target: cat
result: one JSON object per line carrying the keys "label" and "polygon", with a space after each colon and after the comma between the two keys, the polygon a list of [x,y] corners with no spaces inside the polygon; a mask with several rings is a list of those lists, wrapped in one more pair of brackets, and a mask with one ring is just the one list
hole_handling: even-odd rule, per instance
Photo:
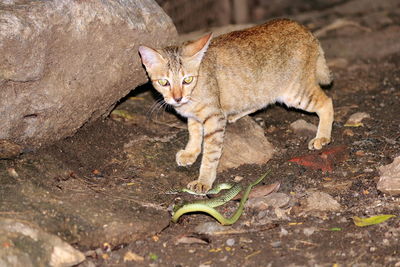
{"label": "cat", "polygon": [[319,118],[319,123],[316,137],[309,142],[308,149],[320,149],[330,142],[334,114],[332,100],[321,90],[320,85],[327,85],[332,82],[331,75],[326,63],[323,51],[317,39],[303,25],[288,19],[275,19],[264,24],[240,31],[231,32],[212,39],[212,33],[206,35],[196,41],[188,42],[178,46],[170,46],[159,50],[144,46],[139,46],[139,52],[143,64],[153,85],[163,96],[166,103],[174,107],[176,111],[188,119],[189,140],[185,148],[176,154],[176,161],[179,166],[193,165],[202,149],[203,155],[198,179],[189,183],[188,188],[198,192],[205,192],[212,188],[222,151],[226,124],[234,122],[240,118],[276,102],[317,114]]}

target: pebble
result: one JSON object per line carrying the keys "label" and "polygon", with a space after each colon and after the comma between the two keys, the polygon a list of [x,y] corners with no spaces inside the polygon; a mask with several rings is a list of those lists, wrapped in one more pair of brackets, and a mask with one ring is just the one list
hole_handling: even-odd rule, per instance
{"label": "pebble", "polygon": [[307,199],[307,205],[306,210],[330,211],[336,211],[341,209],[340,205],[333,197],[326,193],[317,191],[319,192],[314,192],[309,195]]}
{"label": "pebble", "polygon": [[349,117],[349,118],[345,124],[345,126],[350,127],[356,127],[363,126],[362,120],[368,118],[370,118],[370,116],[368,113],[364,112],[357,112],[353,114]]}
{"label": "pebble", "polygon": [[230,227],[224,226],[221,225],[215,222],[204,222],[206,223],[202,223],[195,227],[195,232],[199,234],[207,234],[212,235],[216,233],[222,233],[230,230]]}
{"label": "pebble", "polygon": [[304,235],[306,235],[308,237],[312,235],[315,231],[316,229],[314,227],[310,227],[308,228],[304,228],[303,231]]}
{"label": "pebble", "polygon": [[271,246],[274,248],[278,248],[282,246],[282,245],[281,241],[273,241],[275,242],[271,242]]}
{"label": "pebble", "polygon": [[234,178],[234,182],[237,183],[243,180],[243,177],[241,176],[235,176]]}
{"label": "pebble", "polygon": [[285,236],[289,235],[288,234],[288,231],[286,229],[282,228],[281,227],[280,235],[279,233],[280,237]]}
{"label": "pebble", "polygon": [[309,123],[302,119],[300,119],[290,124],[290,126],[296,134],[303,135],[309,135],[307,134],[314,135],[317,131],[317,126],[311,123]]}
{"label": "pebble", "polygon": [[268,207],[279,208],[286,206],[289,202],[291,198],[287,195],[283,193],[272,193],[266,196],[253,198],[248,200],[245,206],[256,210],[266,210]]}
{"label": "pebble", "polygon": [[229,246],[233,246],[235,243],[235,239],[231,238],[226,240],[226,245]]}
{"label": "pebble", "polygon": [[380,171],[381,175],[377,184],[377,189],[382,192],[391,195],[400,195],[400,156],[397,156],[391,164],[379,167],[379,173]]}

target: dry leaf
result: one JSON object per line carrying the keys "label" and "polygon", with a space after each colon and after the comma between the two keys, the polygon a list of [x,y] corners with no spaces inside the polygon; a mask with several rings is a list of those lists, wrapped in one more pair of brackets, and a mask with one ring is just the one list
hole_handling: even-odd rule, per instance
{"label": "dry leaf", "polygon": [[123,257],[124,262],[131,261],[141,262],[144,261],[144,257],[141,256],[133,252],[129,251],[125,253],[124,258]]}
{"label": "dry leaf", "polygon": [[360,227],[378,224],[383,222],[393,217],[397,217],[394,215],[376,215],[378,216],[374,216],[367,218],[361,218],[356,216],[352,217],[353,221],[355,224],[355,225]]}

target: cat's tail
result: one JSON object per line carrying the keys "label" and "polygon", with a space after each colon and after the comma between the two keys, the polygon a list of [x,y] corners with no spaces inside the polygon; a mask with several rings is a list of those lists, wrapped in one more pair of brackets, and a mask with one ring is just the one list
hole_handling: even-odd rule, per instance
{"label": "cat's tail", "polygon": [[324,52],[322,49],[321,45],[319,43],[318,47],[319,53],[317,60],[316,67],[316,76],[319,84],[322,85],[327,85],[331,84],[333,79],[332,78],[331,73],[328,67],[325,59]]}

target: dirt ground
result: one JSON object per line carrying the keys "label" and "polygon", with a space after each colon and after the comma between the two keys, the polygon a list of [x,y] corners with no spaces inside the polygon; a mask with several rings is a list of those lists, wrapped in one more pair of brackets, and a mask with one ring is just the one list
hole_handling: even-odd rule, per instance
{"label": "dirt ground", "polygon": [[[187,131],[183,120],[170,111],[155,106],[157,95],[148,84],[136,89],[115,108],[129,113],[115,114],[85,126],[74,136],[61,141],[52,146],[28,153],[15,160],[1,161],[1,167],[8,170],[13,169],[19,173],[18,181],[4,180],[1,200],[9,206],[0,211],[1,216],[30,217],[48,231],[58,235],[86,254],[86,260],[78,266],[333,266],[400,266],[400,199],[378,191],[376,186],[379,176],[378,167],[391,163],[400,152],[400,46],[391,39],[400,36],[400,12],[390,8],[377,10],[385,15],[388,21],[374,24],[372,15],[362,14],[352,20],[363,26],[344,26],[320,36],[334,78],[334,85],[324,90],[334,100],[335,118],[332,135],[334,140],[326,149],[342,148],[344,154],[333,162],[331,171],[310,168],[288,161],[293,158],[313,154],[306,148],[311,135],[295,133],[290,127],[291,122],[302,119],[317,125],[318,116],[275,105],[251,115],[253,119],[262,126],[268,139],[277,148],[274,158],[264,165],[246,165],[218,174],[218,182],[230,181],[237,176],[243,177],[244,182],[253,181],[268,169],[272,171],[262,184],[281,183],[279,190],[291,199],[286,205],[278,209],[269,208],[262,211],[247,209],[235,225],[209,233],[202,233],[197,226],[218,226],[213,218],[204,214],[184,215],[177,224],[169,223],[170,216],[167,210],[178,196],[165,194],[168,189],[182,187],[198,176],[199,160],[189,168],[177,167],[174,154],[187,142]],[[307,211],[305,202],[312,192],[325,192],[340,204],[340,209],[335,211]],[[366,227],[358,227],[353,223],[352,216],[366,217],[380,214],[392,214],[398,216],[383,223]],[[337,14],[333,6],[331,15],[313,20],[305,15],[304,23],[310,22],[316,29],[329,24]],[[371,116],[356,127],[345,126],[347,119],[355,112],[366,112]],[[110,231],[101,231],[81,218],[101,217],[101,223],[113,226]],[[219,209],[226,214],[232,213],[237,204],[229,203],[226,208]],[[7,195],[6,188],[20,187],[18,195]],[[31,198],[23,208],[15,203],[27,198]],[[53,196],[54,201],[46,200],[46,194]],[[36,214],[39,210],[47,221]],[[68,212],[64,219],[60,217],[63,212]],[[46,210],[40,203],[48,205]],[[72,220],[76,228],[70,227]]]}

